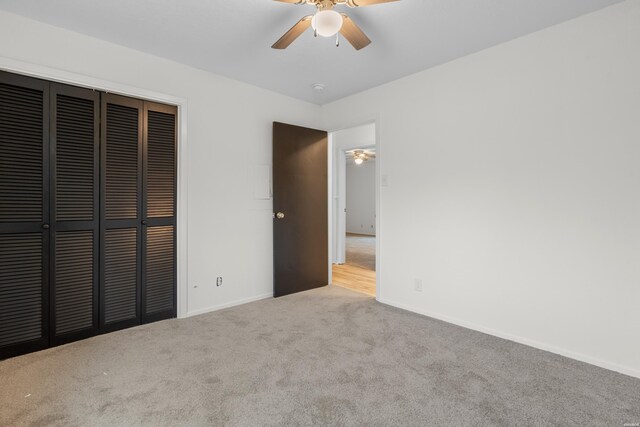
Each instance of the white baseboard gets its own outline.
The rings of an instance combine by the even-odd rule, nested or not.
[[[593,365],[630,376],[640,378],[640,370],[610,362],[605,361],[551,345],[506,333],[482,326],[474,323],[453,318],[447,316],[388,300],[378,298],[377,300],[381,303],[412,312],[440,320],[466,328],[529,346]]]
[[[215,311],[240,305],[264,299],[272,298],[274,293],[268,293],[247,298],[233,301],[226,303],[192,311],[188,311],[185,318],[199,315]]]

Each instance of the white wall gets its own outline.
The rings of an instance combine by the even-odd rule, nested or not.
[[[352,160],[346,162],[346,232],[351,233],[370,235],[375,235],[375,161],[371,160],[357,166]]]
[[[272,295],[272,225],[270,200],[257,200],[253,197],[254,185],[249,178],[255,165],[271,163],[272,120],[314,127],[318,126],[319,107],[166,60],[0,11],[0,65],[19,61],[53,69],[87,77],[184,98],[188,104],[187,142],[188,170],[188,313],[196,313],[216,307]],[[223,286],[217,288],[214,283],[217,276],[223,276]]]
[[[573,357],[640,377],[640,87],[640,2],[632,0],[324,106],[324,127],[335,130],[378,117],[378,122],[381,183],[389,184],[380,188],[380,301],[395,305]],[[414,291],[414,278],[423,279],[423,293]]]

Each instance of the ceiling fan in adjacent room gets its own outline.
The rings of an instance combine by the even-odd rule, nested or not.
[[[372,160],[376,158],[375,150],[354,149],[346,152],[347,159],[354,160],[355,165],[360,165],[367,161]]]
[[[336,45],[339,45],[338,33],[349,41],[357,51],[369,45],[372,42],[347,14],[338,12],[333,10],[334,6],[345,4],[350,7],[360,7],[397,1],[400,0],[274,0],[277,1],[299,5],[307,4],[316,6],[317,12],[313,15],[309,15],[304,17],[297,23],[274,44],[271,48],[278,49],[285,49],[303,33],[310,27],[313,28],[315,36],[329,37],[336,36]]]

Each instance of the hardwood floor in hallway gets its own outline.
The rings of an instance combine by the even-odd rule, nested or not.
[[[332,269],[333,271],[333,284],[342,287],[361,292],[374,297],[376,296],[376,275],[375,271],[370,270],[347,264],[334,264]]]
[[[347,233],[346,240],[346,264],[334,264],[332,268],[333,277],[332,284],[350,289],[372,296],[376,296],[375,248],[375,236],[367,236]]]

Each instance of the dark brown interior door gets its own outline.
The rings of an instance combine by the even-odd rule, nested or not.
[[[274,249],[274,296],[278,297],[328,285],[328,152],[328,132],[280,123],[273,123],[273,193],[274,221],[273,229]]]

